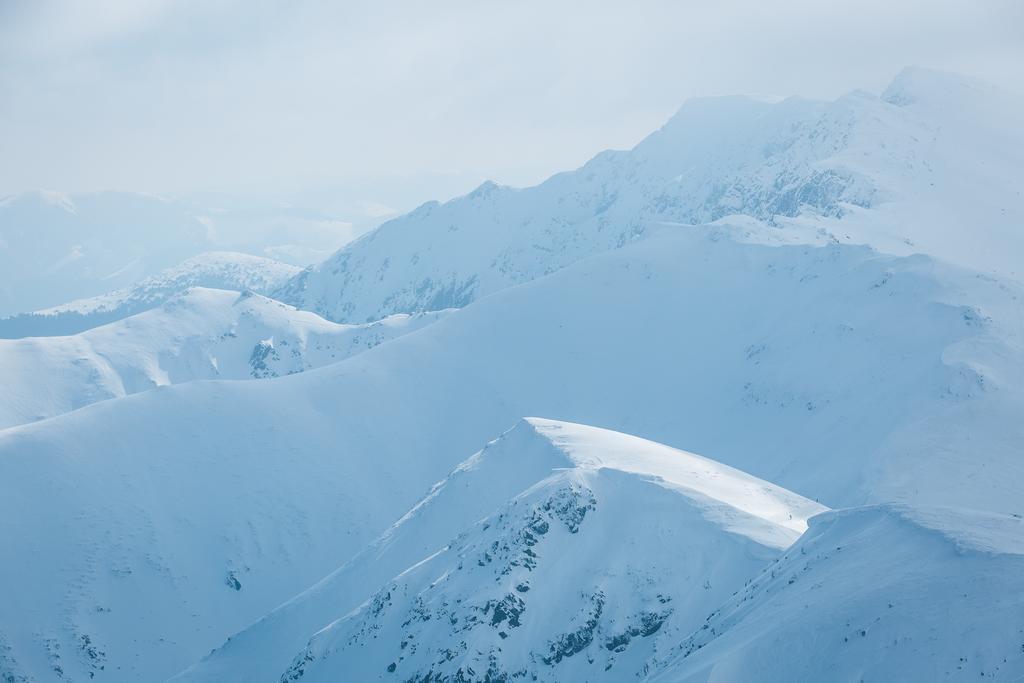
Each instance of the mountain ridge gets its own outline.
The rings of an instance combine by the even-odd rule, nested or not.
[[[591,629],[586,658],[610,656],[612,661],[636,638],[629,655],[635,663],[637,647],[646,649],[662,623],[675,623],[699,612],[693,604],[714,603],[716,594],[727,595],[735,563],[757,568],[789,546],[806,526],[806,517],[826,508],[775,486],[709,460],[636,437],[589,426],[537,418],[526,418],[459,466],[361,555],[362,562],[346,565],[227,643],[174,681],[269,681],[289,658],[288,643],[303,644],[300,633],[316,634],[280,679],[369,680],[399,669],[394,675],[417,680],[466,675],[486,669],[495,677],[521,670],[514,650],[506,656],[520,626],[533,640],[551,617],[532,616],[536,610],[551,611],[539,593],[549,594],[555,586],[576,584],[565,577],[564,545],[572,546],[608,513],[618,525],[636,529],[628,545],[635,545],[643,527],[683,515],[687,524],[668,523],[677,530],[677,559],[650,560],[658,566],[673,566],[678,576],[694,570],[694,554],[715,547],[716,587],[673,583],[657,573],[646,588],[656,609],[650,613],[643,637],[614,619]],[[354,619],[378,618],[384,610],[400,610],[404,598],[420,604],[425,594],[463,574],[473,575],[479,566],[486,576],[441,604],[448,617],[435,616],[430,622],[467,619],[465,628],[455,627],[451,638],[440,638],[434,627],[421,642],[407,622],[402,625],[402,647],[395,645],[394,666],[372,654],[388,636],[374,631],[373,641],[361,642],[358,662],[322,642],[346,642],[334,634]],[[489,594],[491,564],[509,561],[496,580],[508,590],[490,602],[492,631],[465,612],[475,590]],[[405,660],[446,644],[454,649],[424,670]],[[569,675],[560,655],[532,671],[541,680]],[[441,577],[421,591],[394,588],[425,570]],[[600,587],[601,611],[615,612],[615,572]],[[372,579],[395,571],[398,576],[361,604],[359,593]],[[628,584],[641,583],[643,556],[661,556],[632,548]],[[605,563],[615,566],[613,546],[582,566],[596,574]],[[554,614],[570,612],[578,607],[570,589]],[[427,569],[456,553],[458,564],[444,571]],[[612,647],[598,646],[618,628],[626,629]],[[458,643],[460,639],[480,638],[492,645]],[[474,541],[478,534],[489,538],[500,528],[496,541]],[[545,571],[550,561],[559,578],[547,578]],[[425,605],[411,621],[426,621]],[[549,537],[562,539],[553,555]],[[624,507],[614,502],[620,495],[631,501]],[[761,507],[754,507],[742,492],[755,497]],[[634,517],[648,519],[646,524],[629,522]],[[490,649],[482,659],[471,652]],[[474,561],[476,545],[483,559]],[[609,680],[622,676],[617,667]],[[667,504],[677,515],[665,514]],[[734,562],[721,562],[726,553]],[[618,512],[602,512],[610,505]],[[663,522],[659,533],[669,533]]]
[[[177,291],[181,282],[158,290],[148,302],[157,306],[75,335],[8,340],[0,339],[0,381],[6,390],[0,400],[0,429],[49,418],[101,400],[108,400],[172,384],[207,379],[263,379],[296,373],[346,358],[444,317],[446,311],[409,316],[397,315],[366,325],[339,325],[254,293],[195,287]]]
[[[603,151],[577,170],[560,173],[533,187],[513,190],[490,182],[445,204],[427,203],[343,248],[328,260],[301,273],[274,294],[280,299],[338,321],[366,321],[389,313],[461,306],[490,293],[549,273],[592,254],[622,246],[656,232],[662,222],[696,225],[745,214],[777,228],[793,241],[863,243],[900,256],[920,251],[975,270],[982,265],[1018,279],[1022,274],[1005,247],[1024,247],[1020,235],[1008,228],[1023,219],[1012,171],[1024,163],[1024,140],[1003,108],[1009,100],[993,89],[972,88],[970,103],[940,95],[945,87],[960,87],[960,76],[910,68],[895,79],[887,91],[900,105],[864,92],[854,92],[827,103],[791,97],[776,103],[740,97],[690,99],[668,122],[629,151]],[[992,151],[993,167],[981,168],[968,151],[971,145],[988,147],[1002,139],[1015,141]],[[996,223],[992,230],[963,237],[964,224],[980,219]],[[986,183],[963,183],[983,173]]]

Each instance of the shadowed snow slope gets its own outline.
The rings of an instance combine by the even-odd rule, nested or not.
[[[1020,103],[986,85],[955,75],[909,68],[880,97],[857,91],[829,103],[790,98],[774,104],[741,96],[689,100],[664,127],[627,152],[604,152],[576,171],[556,175],[538,186],[520,190],[487,183],[467,195],[444,204],[428,203],[352,243],[317,267],[300,274],[274,296],[333,320],[358,322],[393,313],[462,306],[483,295],[545,275],[589,255],[622,246],[653,233],[664,222],[698,224],[738,214],[772,223],[788,241],[865,243],[885,252],[903,255],[922,252],[959,265],[1021,279],[1024,213],[1018,171],[1024,166],[1024,136],[1018,123],[1024,116]]]
[[[830,512],[812,519],[810,529],[790,550],[709,616],[704,626],[678,642],[671,654],[659,653],[651,665],[653,683],[712,681],[853,681],[1020,680],[1024,675],[1024,522],[1020,517],[942,508],[912,508],[888,505]]]
[[[582,261],[550,276],[493,294],[425,328],[335,364],[300,374],[257,382],[191,382],[98,403],[45,421],[0,431],[0,530],[10,562],[0,564],[0,584],[8,589],[0,629],[16,666],[45,678],[58,644],[64,669],[82,677],[95,660],[80,649],[87,638],[122,678],[158,679],[181,671],[235,633],[339,567],[380,534],[481,443],[525,415],[543,415],[620,430],[701,453],[834,507],[890,500],[1019,511],[1022,461],[1021,295],[1014,284],[944,267],[923,256],[896,258],[855,246],[769,246],[748,241],[769,239],[748,226],[664,229],[647,240]]]
[[[192,287],[203,287],[232,290],[249,290],[264,294],[276,288],[288,278],[299,272],[300,268],[266,258],[231,252],[208,252],[196,256],[128,287],[91,298],[78,300],[51,308],[0,320],[0,338],[20,338],[32,336],[70,335],[121,319],[155,307]]]
[[[649,607],[647,630],[657,629],[665,619],[681,625],[739,586],[734,581],[790,545],[806,527],[806,518],[826,508],[776,486],[710,460],[629,435],[576,424],[528,418],[458,467],[407,514],[349,563],[230,640],[179,678],[183,681],[275,681],[312,634],[367,600],[383,580],[419,563],[459,536],[446,551],[413,572],[437,577],[451,557],[460,556],[459,564],[482,566],[464,555],[496,541],[503,549],[513,566],[494,583],[495,567],[451,571],[462,578],[442,590],[447,596],[486,605],[482,592],[507,594],[528,616],[518,620],[531,635],[518,640],[537,639],[544,623],[582,608],[580,589],[600,585],[606,600],[620,600],[619,611],[628,612],[629,588],[617,582],[651,582],[645,589],[654,604],[635,609],[636,620]],[[402,664],[398,676],[418,679],[431,670],[449,675],[460,668],[487,671],[489,655],[479,659],[467,650],[449,664],[434,669],[430,659],[464,637],[439,631],[416,645],[417,663]],[[357,671],[351,658],[333,655],[323,669],[297,663],[314,680],[329,673],[337,680],[369,680],[384,674],[389,661],[405,659],[393,637]],[[589,636],[596,646],[576,661],[602,652],[598,671],[619,655],[602,650],[603,636],[631,625],[607,618]],[[517,627],[483,628],[477,635],[492,645]],[[581,517],[565,534],[553,517],[566,517],[573,508]],[[518,670],[527,663],[499,658],[502,671]],[[568,564],[588,554],[591,559],[551,574],[551,564]],[[569,676],[567,668],[541,666],[546,675]],[[366,615],[360,614],[332,631],[337,634]],[[630,661],[637,662],[636,650],[651,652],[643,646],[631,648]],[[390,611],[397,616],[410,606],[401,604]],[[625,633],[622,650],[636,634]],[[577,535],[585,515],[587,533]],[[482,642],[473,648],[488,652]],[[656,546],[643,547],[657,537]],[[516,638],[502,645],[511,648]]]
[[[244,379],[273,377],[296,373],[346,358],[437,320],[444,312],[395,316],[367,325],[340,325],[253,293],[194,288],[163,303],[160,307],[74,336],[0,340],[0,384],[5,388],[0,400],[0,429],[46,418],[102,400],[143,391],[159,386],[201,379]]]
[[[310,635],[365,601],[357,610],[316,635],[288,668],[285,680],[481,680],[487,671],[495,681],[516,673],[530,680],[619,680],[634,673],[659,646],[655,634],[665,625],[689,631],[708,611],[792,543],[806,527],[806,517],[824,510],[822,506],[721,464],[636,437],[583,425],[529,418],[468,460],[356,559],[230,641],[181,678],[190,681],[275,681]],[[380,589],[381,578],[404,572]]]

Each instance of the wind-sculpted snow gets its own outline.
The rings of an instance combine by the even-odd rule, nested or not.
[[[47,418],[105,399],[120,397],[161,386],[202,379],[247,379],[276,377],[300,372],[347,358],[439,319],[445,312],[395,316],[367,325],[339,325],[251,292],[244,293],[195,287],[166,301],[158,308],[74,336],[0,340],[0,383],[5,388],[0,400],[0,429]]]
[[[980,680],[1016,681],[1024,675],[1024,523],[1020,515],[1003,515],[942,508],[913,508],[889,505],[836,511],[812,518],[810,530],[785,555],[752,579],[740,592],[710,613],[702,627],[679,639],[671,651],[658,653],[650,665],[652,683],[719,680],[791,681],[798,680],[872,680],[897,681]]]
[[[881,98],[858,91],[828,103],[791,98],[774,104],[741,96],[690,100],[666,125],[628,152],[606,151],[576,171],[560,174],[537,186],[520,190],[487,183],[465,196],[444,204],[428,203],[351,244],[320,265],[293,278],[275,296],[336,321],[362,322],[390,314],[461,306],[500,289],[541,277],[589,255],[620,247],[651,234],[664,223],[700,224],[740,214],[773,224],[785,239],[808,243],[866,243],[895,255],[923,252],[963,266],[1021,277],[1019,254],[1024,253],[1024,216],[1017,179],[1024,164],[1024,137],[1018,124],[1024,108],[992,88],[954,76],[911,68],[899,76]]]
[[[637,244],[594,257],[530,283],[493,294],[424,328],[336,364],[299,374],[260,382],[190,382],[100,403],[45,421],[0,431],[0,528],[8,555],[25,560],[0,565],[0,585],[11,586],[0,629],[21,669],[46,678],[48,641],[60,642],[63,653],[77,653],[81,635],[87,634],[112,667],[156,679],[176,673],[355,556],[470,453],[523,415],[540,414],[630,433],[706,455],[833,507],[891,500],[1017,512],[1022,475],[1021,392],[1021,294],[1015,284],[945,267],[925,257],[895,258],[855,246],[769,246],[769,233],[721,226],[668,229]],[[77,655],[64,654],[69,672]]]
[[[124,289],[38,311],[0,319],[0,338],[19,338],[37,336],[71,335],[149,310],[193,287],[248,291],[264,294],[276,288],[301,270],[297,267],[269,259],[233,252],[208,252],[188,259],[176,266]]]

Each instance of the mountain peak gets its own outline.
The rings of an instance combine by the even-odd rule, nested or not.
[[[469,198],[482,198],[487,197],[502,189],[502,186],[491,180],[486,180],[473,190],[466,196]]]
[[[985,91],[994,91],[993,87],[983,81],[957,73],[915,66],[908,66],[903,69],[882,93],[881,100],[897,106],[905,106],[917,104],[939,104],[951,101],[962,101],[965,97],[969,99]]]

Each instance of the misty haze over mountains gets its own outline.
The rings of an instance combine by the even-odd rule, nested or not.
[[[912,65],[876,92],[858,89],[835,97],[695,97],[629,149],[605,151],[527,188],[487,181],[461,195],[400,210],[368,198],[298,205],[194,195],[170,198],[133,192],[20,192],[0,204],[0,681],[409,682],[1018,680],[1024,676],[1024,109],[1021,95],[974,76]]]

